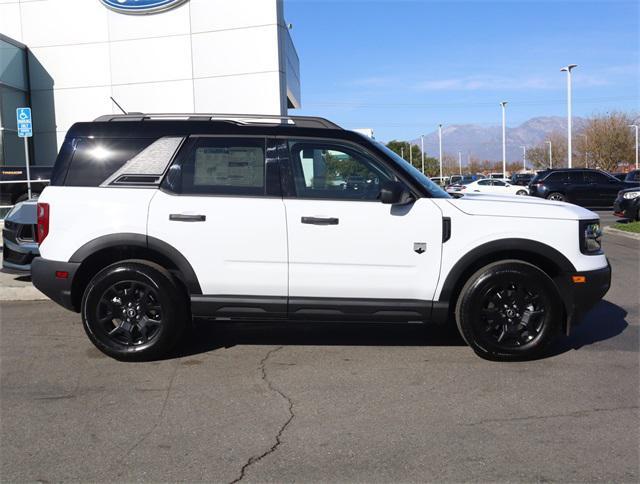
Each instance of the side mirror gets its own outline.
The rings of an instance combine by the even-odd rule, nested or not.
[[[398,181],[385,181],[381,187],[379,197],[380,201],[385,204],[393,204],[408,203],[410,197],[402,183]]]

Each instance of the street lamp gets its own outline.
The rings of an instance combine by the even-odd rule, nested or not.
[[[507,102],[503,100],[500,104],[502,108],[502,148],[503,170],[503,178],[506,178],[506,108]]]
[[[629,127],[635,128],[635,168],[639,170],[639,160],[638,139],[638,134],[639,126],[636,124],[631,124],[633,125],[629,125]]]
[[[459,174],[462,175],[462,155],[461,151],[458,152],[459,164]]]
[[[424,143],[424,135],[421,135],[421,144],[422,162],[422,172],[424,175],[425,169],[425,162]]]
[[[413,144],[409,143],[409,154],[410,159],[409,161],[412,166],[412,145]]]
[[[572,168],[572,95],[571,72],[573,68],[577,67],[577,64],[570,64],[567,66],[562,68],[560,71],[567,72],[567,115],[568,137],[568,168]]]
[[[401,147],[401,158],[405,159],[404,158],[404,149],[405,148]]]
[[[550,141],[546,141],[547,144],[548,142],[549,148],[549,167],[551,170],[552,166],[552,142]]]
[[[442,183],[443,173],[443,162],[442,141],[442,124],[439,124],[439,168],[440,180]]]
[[[524,146],[521,146],[523,150],[523,171],[526,171],[526,146],[522,145]]]

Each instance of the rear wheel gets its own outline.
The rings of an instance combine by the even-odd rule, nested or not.
[[[525,190],[518,190],[516,193],[516,195],[523,196],[528,195],[528,192]]]
[[[562,201],[562,202],[566,201],[566,197],[562,193],[556,192],[551,192],[547,197],[548,200],[558,201]]]
[[[159,358],[166,355],[178,341],[184,330],[187,315],[185,298],[170,273],[160,266],[151,262],[138,260],[127,260],[110,265],[95,275],[86,288],[82,301],[82,316],[84,329],[95,346],[106,354],[114,358],[124,360],[145,360]]]
[[[481,269],[471,276],[463,288],[457,303],[455,312],[457,324],[461,334],[470,347],[479,355],[486,358],[515,359],[530,358],[538,355],[552,339],[557,332],[562,314],[555,284],[543,271],[525,261],[509,260],[491,264]]]

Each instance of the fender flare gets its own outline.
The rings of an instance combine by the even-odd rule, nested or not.
[[[90,256],[101,250],[127,246],[148,249],[157,252],[172,262],[179,270],[190,294],[195,295],[202,295],[202,291],[196,274],[191,265],[181,252],[169,244],[153,237],[136,233],[117,233],[99,237],[88,242],[75,251],[68,262],[77,263],[82,263]]]
[[[439,296],[438,301],[439,305],[445,304],[448,305],[463,274],[480,259],[484,258],[496,253],[503,252],[524,252],[542,257],[555,265],[561,272],[566,273],[576,272],[575,266],[560,252],[556,249],[550,246],[540,242],[528,239],[512,238],[507,238],[489,242],[481,245],[466,253],[453,267],[447,275]]]

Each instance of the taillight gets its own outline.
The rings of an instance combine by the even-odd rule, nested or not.
[[[38,244],[41,244],[47,236],[49,232],[49,217],[50,211],[48,203],[37,203],[37,240]]]

